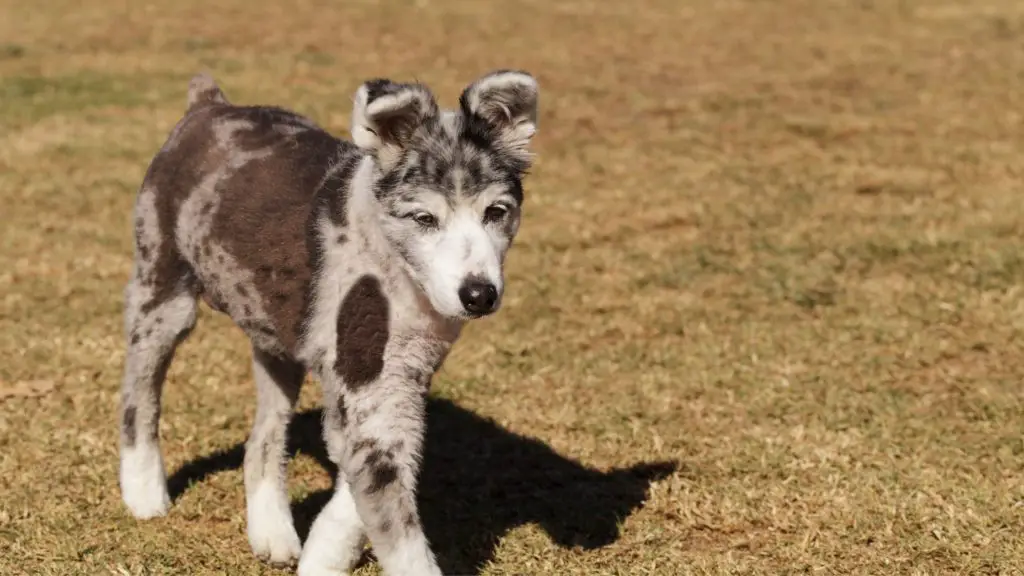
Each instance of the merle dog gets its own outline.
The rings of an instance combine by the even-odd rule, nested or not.
[[[501,70],[482,77],[464,90],[456,110],[441,110],[427,86],[378,80],[365,83],[355,93],[350,142],[335,138],[304,117],[276,107],[231,105],[209,75],[197,75],[190,84],[188,109],[150,165],[135,203],[135,257],[133,274],[125,290],[126,361],[122,394],[120,487],[125,504],[138,519],[165,515],[170,505],[158,436],[161,388],[175,349],[195,325],[198,298],[229,317],[250,337],[258,406],[244,461],[248,537],[255,555],[274,563],[298,563],[299,575],[347,574],[359,559],[368,538],[386,574],[396,576],[440,575],[440,570],[422,530],[415,497],[429,383],[466,321],[495,312],[503,299],[503,261],[518,229],[523,198],[521,183],[531,159],[528,145],[536,129],[538,86],[531,74]],[[286,488],[286,430],[307,370],[323,384],[325,438],[330,458],[339,468],[334,496],[315,520],[304,549],[294,529]]]

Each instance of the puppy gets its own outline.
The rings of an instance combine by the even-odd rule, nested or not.
[[[538,85],[531,74],[501,70],[481,78],[464,89],[457,109],[441,110],[427,86],[380,80],[367,81],[355,93],[350,142],[336,138],[301,116],[277,107],[231,105],[209,75],[197,75],[190,84],[188,110],[151,163],[135,202],[135,267],[125,291],[126,362],[122,390],[120,485],[125,504],[138,519],[165,515],[170,505],[158,436],[161,387],[176,348],[194,328],[199,298],[226,315],[250,338],[258,406],[244,461],[248,535],[254,554],[275,564],[297,563],[301,576],[349,574],[368,538],[386,574],[393,576],[437,576],[441,573],[421,527],[415,494],[425,422],[425,400],[431,379],[467,321],[496,312],[504,294],[503,262],[518,229],[523,198],[522,182],[532,159],[528,148],[537,126]],[[323,384],[325,438],[330,458],[339,468],[335,494],[314,523],[304,549],[293,527],[286,487],[286,430],[307,370]]]

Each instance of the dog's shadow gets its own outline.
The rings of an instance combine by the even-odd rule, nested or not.
[[[666,477],[676,469],[676,463],[666,462],[640,464],[603,473],[560,455],[540,441],[514,433],[445,399],[431,399],[428,404],[427,437],[419,489],[419,503],[425,530],[445,574],[477,574],[492,557],[500,538],[513,528],[526,524],[537,524],[560,546],[593,549],[615,542],[619,535],[619,522],[644,503],[650,482]],[[191,461],[174,473],[168,482],[172,497],[176,499],[191,485],[218,471],[240,468],[244,458],[244,442],[231,448]],[[336,469],[328,459],[321,436],[321,411],[317,409],[297,414],[289,431],[290,451],[311,454],[333,477]],[[305,540],[313,520],[332,495],[330,490],[322,490],[292,504],[299,537]]]

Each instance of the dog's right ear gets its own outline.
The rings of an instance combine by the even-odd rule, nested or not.
[[[434,95],[424,85],[395,83],[383,78],[364,83],[356,92],[353,112],[351,133],[355,144],[361,148],[375,153],[383,164],[391,152],[402,149],[416,129],[426,121],[438,115],[439,111]]]

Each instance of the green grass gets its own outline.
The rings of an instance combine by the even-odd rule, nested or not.
[[[501,314],[470,326],[435,382],[422,499],[428,533],[450,571],[488,575],[867,574],[1024,574],[1024,214],[1024,15],[1017,2],[742,0],[645,0],[633,6],[608,2],[328,2],[108,3],[0,1],[0,391],[42,380],[52,392],[0,399],[0,574],[285,574],[253,559],[246,542],[240,457],[255,406],[246,341],[225,319],[203,308],[198,330],[179,352],[166,387],[161,436],[177,499],[168,518],[141,523],[126,514],[117,490],[117,403],[122,359],[121,294],[131,263],[131,205],[147,164],[183,111],[187,81],[196,70],[211,70],[234,102],[284,104],[345,135],[353,93],[361,81],[379,76],[426,81],[449,106],[466,83],[494,67],[522,67],[538,75],[542,86],[537,168],[527,182],[524,223],[508,264],[508,294]],[[303,392],[290,474],[296,518],[308,525],[331,485],[318,435],[317,385]],[[371,561],[358,574],[378,573]]]

